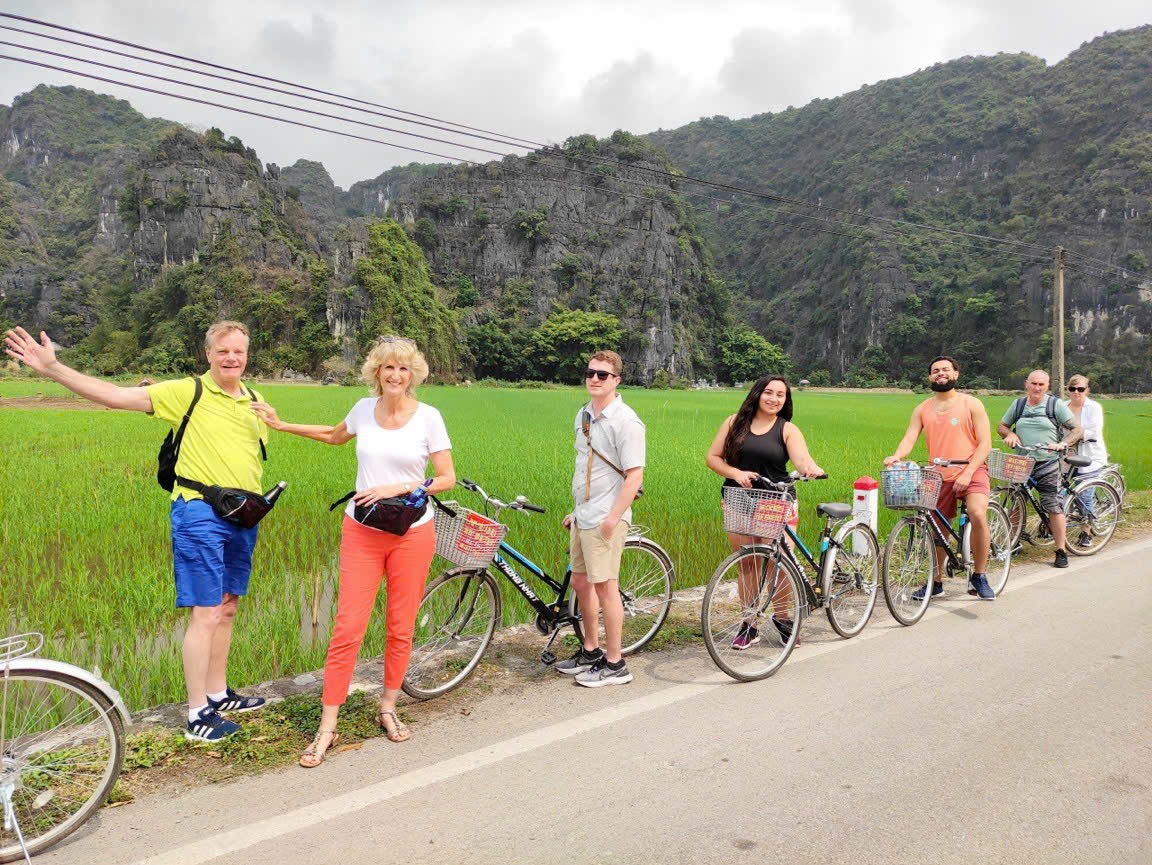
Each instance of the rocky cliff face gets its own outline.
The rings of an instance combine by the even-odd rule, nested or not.
[[[599,152],[537,152],[525,159],[508,158],[482,167],[445,167],[429,178],[393,177],[354,189],[361,205],[388,214],[408,228],[424,249],[433,273],[443,285],[465,277],[479,290],[479,300],[468,314],[474,319],[498,303],[510,279],[529,288],[523,315],[530,324],[539,324],[555,306],[609,312],[619,317],[626,331],[623,353],[633,381],[649,382],[658,370],[689,377],[699,370],[709,329],[715,327],[724,313],[712,292],[710,270],[695,230],[670,181],[646,169],[664,167],[653,152],[633,162],[619,161],[620,145],[586,140],[584,146]],[[608,158],[611,162],[592,161],[592,155]]]
[[[990,378],[1010,377],[1045,358],[1050,317],[1053,246],[1074,248],[1066,281],[1069,362],[1110,374],[1109,354],[1147,355],[1152,322],[1152,215],[1152,78],[1152,27],[1102,36],[1052,67],[1029,55],[965,58],[798,109],[736,121],[714,118],[651,136],[688,174],[839,208],[834,212],[704,190],[728,201],[711,207],[701,225],[717,251],[718,268],[747,303],[742,313],[789,350],[802,370],[824,368],[837,377],[859,371],[906,378],[936,352],[947,349]],[[1005,246],[955,234],[923,231],[855,216],[864,213],[931,224],[1029,246]],[[1093,258],[1124,269],[1093,274]]]

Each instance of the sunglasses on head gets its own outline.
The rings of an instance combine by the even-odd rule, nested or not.
[[[1069,386],[1068,389],[1071,392],[1086,392],[1088,388],[1085,386]]]
[[[607,380],[611,376],[615,374],[610,371],[590,369],[585,370],[585,378],[587,379],[596,378],[601,381]]]

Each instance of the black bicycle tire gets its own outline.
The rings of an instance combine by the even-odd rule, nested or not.
[[[773,664],[765,670],[750,674],[735,669],[727,664],[715,643],[709,621],[713,597],[723,575],[743,557],[754,555],[766,555],[767,551],[762,546],[742,547],[728,556],[717,566],[706,587],[701,608],[701,623],[706,649],[718,669],[737,681],[744,682],[759,681],[774,675],[785,663],[795,647],[802,627],[802,619],[798,613],[794,620],[793,631],[782,651]],[[793,563],[784,556],[779,556],[775,559],[791,581],[791,590],[798,610],[803,610],[807,602],[804,588],[801,584],[804,578]]]
[[[499,584],[488,570],[461,568],[453,568],[442,573],[428,585],[421,600],[421,606],[417,611],[416,622],[420,621],[420,610],[428,599],[442,586],[459,577],[472,575],[488,588],[492,598],[492,613],[489,617],[488,624],[482,636],[479,648],[458,674],[444,684],[434,688],[425,688],[413,682],[408,676],[411,669],[411,660],[401,687],[405,693],[417,700],[426,700],[441,696],[462,685],[472,676],[490,645],[497,627],[502,620],[502,600]],[[415,635],[412,653],[415,654]]]
[[[675,570],[670,557],[660,545],[647,538],[630,538],[625,541],[624,552],[630,549],[642,549],[650,553],[661,563],[665,587],[663,603],[652,626],[639,640],[622,647],[621,656],[628,656],[638,651],[648,644],[660,631],[670,611]],[[568,610],[573,619],[573,628],[577,639],[583,644],[583,631],[580,624],[578,599],[574,591],[569,599]]]
[[[842,638],[849,639],[862,632],[870,620],[875,608],[877,596],[880,590],[880,568],[882,551],[875,534],[867,524],[847,524],[839,530],[836,537],[836,545],[829,550],[830,558],[826,567],[822,570],[821,579],[824,603],[827,617],[832,628]],[[842,543],[847,542],[851,534],[859,531],[867,537],[875,553],[874,565],[875,573],[875,582],[867,612],[855,628],[845,628],[836,618],[832,603],[832,596],[829,585],[829,573],[834,567],[836,558],[840,555]]]
[[[33,679],[60,683],[87,697],[101,714],[106,716],[111,727],[111,753],[108,760],[110,771],[80,809],[63,823],[44,834],[25,842],[30,855],[39,854],[63,840],[76,831],[97,811],[104,805],[118,778],[122,768],[125,750],[123,720],[110,699],[104,692],[81,677],[63,671],[31,668],[33,669],[0,669],[0,683],[10,679]],[[0,863],[22,860],[24,856],[18,842],[0,849]]]
[[[909,626],[916,624],[923,616],[930,604],[931,586],[936,575],[935,547],[932,534],[927,525],[929,517],[923,513],[904,517],[894,526],[886,541],[882,557],[881,574],[881,582],[883,586],[886,604],[893,618],[902,625]],[[928,564],[928,572],[926,576],[926,596],[914,615],[906,616],[897,610],[896,600],[893,596],[894,591],[890,586],[890,559],[901,531],[904,526],[920,527],[924,535],[929,541]]]

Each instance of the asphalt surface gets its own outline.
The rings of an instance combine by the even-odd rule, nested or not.
[[[1152,863],[1152,580],[1152,540],[1115,546],[1062,572],[1043,565],[1014,569],[1007,592],[991,604],[970,599],[956,582],[918,625],[903,629],[889,618],[881,600],[869,629],[852,641],[838,640],[818,612],[803,631],[803,643],[777,675],[759,683],[736,684],[714,670],[702,646],[639,656],[629,663],[637,679],[629,686],[587,690],[565,679],[487,698],[479,695],[469,714],[421,724],[418,705],[410,742],[371,741],[359,750],[336,754],[317,770],[289,769],[173,796],[159,795],[99,814],[73,839],[35,860],[46,865],[97,863],[293,865],[297,863],[732,863],[764,860],[794,863]]]

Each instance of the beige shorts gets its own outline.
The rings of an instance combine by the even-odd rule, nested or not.
[[[597,583],[619,579],[620,563],[626,537],[630,527],[628,523],[621,521],[615,526],[610,540],[606,540],[601,536],[599,528],[587,529],[578,529],[574,519],[570,529],[570,559],[572,571],[576,573],[586,573],[590,583]]]

